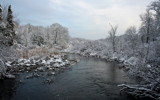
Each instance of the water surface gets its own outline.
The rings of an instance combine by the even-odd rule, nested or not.
[[[24,81],[24,84],[19,84],[15,82],[11,82],[8,86],[1,83],[0,92],[6,91],[6,87],[10,86],[10,88],[15,86],[16,83],[16,88],[13,88],[14,92],[8,89],[7,91],[11,91],[0,95],[0,99],[5,100],[127,100],[127,98],[123,96],[119,95],[119,92],[120,88],[116,86],[119,84],[126,83],[133,84],[134,82],[135,81],[129,79],[126,74],[123,70],[118,68],[118,64],[115,62],[107,62],[104,60],[102,60],[94,58],[88,58],[77,56],[71,56],[74,57],[78,57],[82,60],[80,62],[72,66],[72,68],[66,70],[56,75],[50,77],[55,81],[51,84],[44,84],[43,81],[49,77],[44,77],[29,79],[24,79],[27,73],[22,73],[17,80],[21,80],[20,79]],[[41,74],[45,74],[43,71]]]

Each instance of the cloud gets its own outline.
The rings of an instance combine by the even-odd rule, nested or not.
[[[101,5],[106,4],[110,4],[110,5],[105,7],[105,6],[102,7],[98,5],[98,6],[93,2],[86,0],[87,1],[80,0],[82,1],[77,0],[67,3],[71,0],[65,0],[67,1],[63,2],[63,6],[66,8],[61,11],[66,12],[72,15],[72,21],[74,21],[73,23],[78,25],[74,25],[78,27],[79,27],[79,31],[76,27],[76,30],[72,29],[72,32],[76,32],[76,36],[78,34],[85,37],[85,35],[92,35],[92,36],[94,39],[93,34],[94,36],[105,37],[104,35],[105,32],[107,37],[108,32],[110,29],[109,23],[113,24],[114,25],[118,25],[118,34],[124,34],[125,30],[130,26],[136,25],[134,26],[139,27],[141,22],[140,21],[139,15],[143,12],[144,12],[146,7],[148,4],[149,0],[146,2],[143,0],[140,1],[136,0],[136,2],[131,1],[127,0],[102,0],[100,1],[104,3]]]
[[[97,34],[103,34],[105,31],[107,35],[108,30],[109,32],[110,26],[109,28],[109,23],[112,23],[114,25],[119,25],[119,34],[123,34],[127,27],[134,25],[138,27],[140,25],[140,21],[138,13],[139,14],[140,14],[142,10],[141,11],[142,7],[138,6],[133,7],[131,8],[126,6],[114,5],[112,7],[106,8],[97,8],[93,6],[86,2],[75,2],[76,6],[80,8],[78,9],[81,9],[81,15],[85,15],[85,19],[89,19],[89,20],[92,24],[93,25],[88,25],[88,27],[92,27],[93,29],[91,30],[96,31],[97,29],[97,33],[95,32],[94,31],[94,35]],[[124,0],[120,0],[118,1],[122,1]],[[79,20],[78,18],[77,20]],[[85,25],[85,22],[84,23]]]
[[[20,19],[22,19],[22,23],[30,23],[36,25],[40,24],[41,25],[46,26],[56,22],[61,24],[69,28],[71,36],[75,37],[80,36],[78,37],[83,37],[91,39],[97,39],[106,37],[110,29],[109,22],[113,25],[118,25],[118,34],[123,34],[128,27],[132,25],[139,27],[140,23],[141,23],[140,20],[139,15],[145,11],[146,7],[152,0],[14,0],[9,0],[14,6],[16,12],[20,15]]]
[[[60,0],[52,0],[50,1],[56,4],[62,4],[62,1]]]

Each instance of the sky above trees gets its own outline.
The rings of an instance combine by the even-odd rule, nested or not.
[[[128,27],[134,25],[138,28],[139,27],[141,22],[139,16],[139,15],[144,13],[147,5],[148,5],[154,0],[1,0],[0,3],[4,5],[9,4],[7,5],[11,4],[15,14],[18,18],[20,22],[22,25],[27,24],[29,23],[33,25],[37,25],[48,26],[54,23],[59,23],[69,28],[70,35],[73,37],[78,37],[90,39],[98,39],[107,37],[109,35],[108,32],[110,29],[109,22],[113,25],[118,25],[117,35],[118,34],[119,35],[123,34]]]

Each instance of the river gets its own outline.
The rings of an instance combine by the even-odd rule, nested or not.
[[[118,66],[117,62],[106,62],[105,60],[101,60],[96,58],[92,58],[90,57],[88,58],[75,55],[71,55],[72,58],[77,57],[81,60],[79,62],[71,67],[71,68],[64,71],[52,77],[55,81],[51,84],[45,84],[42,82],[46,77],[35,78],[29,79],[24,79],[25,74],[27,73],[21,73],[19,77],[15,80],[8,80],[0,81],[0,100],[128,100],[127,97],[122,96],[119,94],[120,88],[116,85],[125,83],[134,84],[134,80],[129,79],[127,75],[123,70],[118,68]],[[19,84],[16,80],[23,80],[24,82],[23,84]]]

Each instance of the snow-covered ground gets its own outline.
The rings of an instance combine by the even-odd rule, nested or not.
[[[59,70],[67,68],[67,67],[72,65],[76,63],[77,61],[76,59],[72,60],[74,59],[69,59],[68,60],[67,55],[56,55],[52,56],[45,56],[47,57],[34,56],[30,58],[26,59],[21,58],[17,60],[12,61],[14,62],[8,61],[5,63],[2,61],[0,61],[1,66],[2,66],[0,70],[3,74],[1,74],[0,73],[1,77],[6,78],[4,77],[9,78],[15,78],[14,74],[17,75],[17,73],[22,72],[34,72],[32,75],[28,76],[26,76],[27,80],[29,78],[40,76],[35,72],[47,72],[50,76],[51,75],[57,74],[55,73],[59,71]],[[6,71],[7,69],[7,73]],[[10,73],[12,74],[9,74]]]

